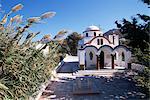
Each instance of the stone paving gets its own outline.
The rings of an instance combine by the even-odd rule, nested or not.
[[[66,77],[60,78],[56,80],[51,81],[49,85],[47,86],[46,90],[41,97],[41,100],[146,100],[145,96],[146,95],[140,92],[141,91],[139,87],[137,86],[136,85],[130,76],[131,75],[126,76],[128,75],[124,73],[125,74],[119,74],[115,76],[111,77],[94,76],[90,76],[92,79],[91,83],[94,84],[95,84],[96,88],[99,92],[98,94],[74,94],[73,91],[74,85],[77,81],[75,80],[78,78],[68,78]],[[84,85],[87,81],[82,81]],[[86,76],[82,76],[82,78],[86,78]]]

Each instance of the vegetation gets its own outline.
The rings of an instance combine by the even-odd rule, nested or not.
[[[147,3],[145,4],[150,5],[150,0],[142,0],[142,2]]]
[[[39,17],[36,17],[28,18],[27,21],[22,22],[22,18],[19,14],[13,17],[8,20],[10,14],[22,9],[23,5],[19,4],[17,5],[11,9],[11,11],[4,16],[0,23],[0,100],[3,99],[24,100],[28,100],[30,96],[32,96],[36,95],[36,91],[38,91],[41,84],[45,82],[50,78],[51,70],[53,68],[58,64],[59,59],[56,55],[58,52],[59,43],[58,42],[50,41],[41,48],[37,50],[34,47],[32,41],[33,38],[41,32],[39,32],[33,33],[29,32],[29,28],[34,24],[36,23],[40,23],[40,20],[54,16],[56,14],[53,12],[48,12],[43,14]],[[49,52],[49,56],[48,54],[45,58],[41,52],[42,50],[46,48],[46,46],[49,46],[50,51]]]
[[[135,78],[141,87],[143,87],[143,88],[147,94],[149,94],[149,90],[150,84],[149,80],[150,74],[149,75],[150,71],[149,63],[150,61],[150,53],[149,49],[150,43],[149,45],[150,28],[150,17],[146,15],[137,14],[137,16],[133,17],[131,22],[125,19],[121,20],[123,21],[119,23],[118,21],[115,22],[117,26],[120,30],[123,35],[123,37],[127,40],[123,42],[130,47],[133,53],[137,59],[139,63],[145,66],[146,66],[144,71],[139,73],[139,76],[136,76]]]
[[[126,46],[127,44],[128,46],[133,48],[133,49],[137,48],[141,48],[139,49],[142,50],[143,53],[145,49],[148,49],[149,45],[149,31],[150,31],[149,27],[150,27],[149,25],[150,17],[146,15],[143,15],[137,14],[137,18],[133,17],[131,22],[125,19],[123,19],[122,23],[118,23],[116,20],[117,27],[121,29],[120,30],[124,37],[128,42],[126,42]],[[143,21],[143,23],[138,23],[138,20]]]
[[[75,56],[77,55],[78,41],[82,39],[81,35],[76,32],[73,32],[73,33],[69,35],[64,39],[64,44],[63,42],[61,49],[60,47],[60,52],[63,53],[65,53]]]
[[[48,43],[44,44],[42,48],[36,50],[32,41],[33,38],[37,36],[41,32],[30,32],[29,29],[33,24],[40,23],[41,20],[54,16],[56,14],[53,12],[49,12],[45,13],[38,17],[29,18],[25,21],[22,21],[22,15],[17,15],[9,19],[10,14],[14,13],[22,9],[23,5],[19,4],[14,7],[4,16],[0,22],[0,99],[24,100],[28,100],[30,96],[35,96],[37,91],[38,91],[41,84],[45,82],[50,78],[51,74],[51,70],[58,64],[59,60],[58,51],[61,55],[61,53],[67,53],[73,55],[77,55],[77,44],[81,37],[78,33],[74,32],[65,39],[62,39],[58,41],[54,41],[49,38]],[[150,17],[146,15],[137,14],[137,17],[132,18],[132,22],[125,19],[120,23],[116,21],[117,26],[120,30],[126,40],[125,44],[132,48],[132,50],[137,58],[139,62],[146,66],[144,73],[139,73],[139,75],[136,79],[145,90],[147,91],[150,85],[149,80],[149,71],[150,73],[149,60],[150,55],[149,50],[149,43],[150,21]],[[48,55],[44,56],[41,51],[47,47],[48,45],[50,50]],[[67,32],[63,31],[58,33],[58,35],[63,35]],[[149,4],[149,0],[141,0],[148,4]],[[43,40],[48,39],[46,38],[50,36],[44,36]],[[53,39],[55,40],[57,36]]]
[[[77,55],[78,41],[81,40],[81,35],[80,35],[76,32],[74,32],[66,38],[67,43],[70,49],[71,55]]]

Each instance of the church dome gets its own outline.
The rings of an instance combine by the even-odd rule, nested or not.
[[[85,31],[100,31],[100,29],[96,26],[92,26],[94,25],[87,27]]]

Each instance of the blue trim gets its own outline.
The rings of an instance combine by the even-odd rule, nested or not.
[[[98,52],[101,48],[105,47],[109,47],[111,50],[111,51],[115,50],[110,46],[108,45],[105,45],[101,46],[98,50]]]
[[[115,47],[114,50],[121,47],[122,49],[123,47],[126,51],[130,51],[128,47],[127,49],[127,47],[123,45],[119,45]]]
[[[89,45],[83,48],[84,49],[85,49],[89,47],[92,47],[96,49],[97,50],[98,50],[97,47],[96,47],[92,45]]]
[[[128,49],[130,48],[127,48],[127,47],[123,45],[119,45],[114,48],[112,48],[112,47],[108,45],[104,45],[99,48],[99,49],[96,47],[92,45],[89,45],[81,49],[78,50],[83,50],[89,47],[93,47],[94,48],[98,51],[102,48],[104,47],[108,47],[113,51],[119,48],[123,48],[127,51],[132,51]]]

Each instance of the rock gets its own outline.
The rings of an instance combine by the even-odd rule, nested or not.
[[[145,95],[144,95],[140,97],[143,99],[144,97],[145,99]]]
[[[122,100],[123,100],[127,99],[123,96],[118,97]]]
[[[111,81],[113,81],[112,77],[110,80]]]
[[[109,95],[110,97],[114,97],[114,95]]]
[[[108,97],[103,97],[106,99],[108,99]]]
[[[134,91],[132,92],[135,94],[138,92]]]
[[[48,97],[51,98],[49,99],[56,98],[56,95],[52,95]]]
[[[115,99],[119,99],[119,96],[115,96]]]
[[[134,97],[136,96],[132,93],[131,96]]]
[[[135,95],[144,96],[146,95],[140,92],[139,92]]]
[[[129,92],[126,94],[130,95],[133,93]]]
[[[102,90],[102,94],[105,94],[104,90],[103,92]]]

